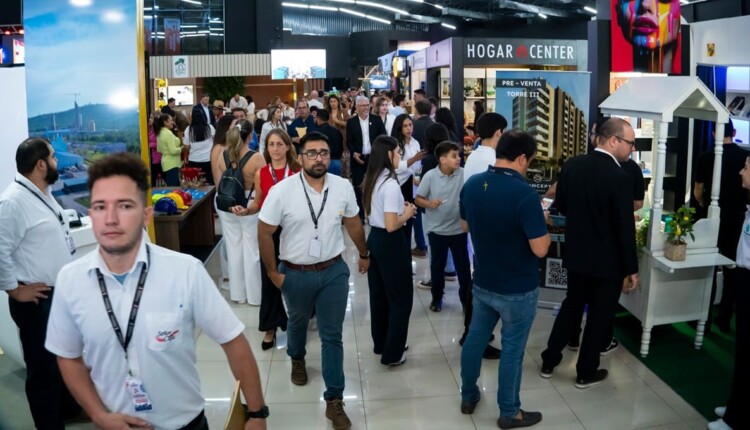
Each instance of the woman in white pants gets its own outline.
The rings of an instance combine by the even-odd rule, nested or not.
[[[248,303],[255,306],[259,306],[261,302],[261,277],[260,260],[257,236],[257,215],[239,217],[229,212],[219,210],[219,215],[222,225],[228,260],[230,298],[237,303]],[[238,120],[236,124],[229,129],[226,138],[226,148],[217,161],[219,180],[227,168],[226,157],[234,168],[243,165],[242,169],[246,199],[252,198],[255,174],[258,169],[266,164],[262,155],[249,149],[249,142],[252,136],[253,126],[248,120]]]

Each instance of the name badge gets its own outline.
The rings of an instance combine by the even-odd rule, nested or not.
[[[309,243],[308,254],[311,257],[316,258],[320,258],[322,254],[322,241],[316,238],[312,238]]]
[[[125,380],[125,388],[132,401],[135,412],[145,412],[153,410],[153,406],[141,380],[137,378],[128,376]]]
[[[71,255],[74,255],[76,252],[76,247],[73,239],[72,236],[69,231],[66,231],[65,235],[65,239]]]

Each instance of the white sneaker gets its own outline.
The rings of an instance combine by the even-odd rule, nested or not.
[[[726,410],[726,406],[721,406],[723,407],[716,407],[714,410],[715,415],[721,418],[723,418],[725,414]]]
[[[230,291],[229,280],[228,278],[224,278],[220,280],[219,285],[220,289],[226,291]]]
[[[733,430],[732,428],[723,421],[723,419],[718,419],[718,420],[708,423],[708,430]]]

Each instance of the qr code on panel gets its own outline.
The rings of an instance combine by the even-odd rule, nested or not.
[[[567,272],[562,263],[562,259],[550,258],[546,259],[545,284],[546,287],[563,289],[567,289]]]

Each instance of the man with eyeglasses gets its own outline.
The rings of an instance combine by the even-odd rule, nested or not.
[[[300,139],[304,137],[306,134],[317,130],[317,127],[312,116],[311,116],[307,99],[302,98],[297,101],[297,116],[287,128],[288,133],[296,147],[297,152],[299,153],[300,145]]]
[[[66,264],[72,261],[76,249],[61,208],[52,195],[51,187],[59,177],[54,149],[46,138],[28,138],[20,144],[16,152],[17,173],[15,178],[0,196],[0,290],[4,290],[9,296],[8,303],[11,316],[18,328],[26,366],[26,394],[34,423],[37,429],[63,430],[65,419],[73,418],[80,413],[81,409],[66,388],[57,365],[56,356],[45,349],[46,334],[55,282],[59,271]]]
[[[322,374],[326,388],[323,396],[326,402],[326,416],[337,430],[350,429],[351,423],[344,410],[343,395],[345,385],[342,334],[349,290],[349,268],[342,257],[345,247],[341,226],[342,222],[359,252],[358,268],[361,275],[367,272],[369,261],[363,226],[358,216],[359,210],[352,187],[347,180],[327,172],[331,155],[327,136],[313,131],[302,138],[300,155],[301,171],[272,187],[260,211],[258,231],[260,254],[270,279],[282,291],[288,310],[288,342],[287,351],[292,363],[291,380],[294,385],[306,385],[308,381],[305,360],[308,322],[314,307],[322,352]],[[278,228],[282,228],[280,240],[280,264],[276,268],[273,235]]]
[[[356,112],[357,114],[348,120],[346,126],[346,140],[351,156],[351,161],[352,185],[353,183],[357,204],[360,209],[359,213],[360,219],[364,220],[364,212],[362,204],[362,198],[361,185],[364,178],[368,163],[371,150],[371,144],[377,136],[387,134],[385,127],[381,118],[377,115],[370,115],[370,102],[365,96],[358,96],[355,101]]]
[[[559,177],[556,198],[557,207],[566,218],[566,235],[563,264],[568,273],[568,288],[548,341],[547,349],[542,353],[541,377],[551,378],[555,367],[562,361],[562,351],[568,342],[575,323],[576,310],[588,304],[588,315],[576,368],[577,374],[575,387],[585,389],[602,382],[608,375],[607,369],[599,369],[601,347],[613,323],[616,306],[621,292],[628,292],[637,288],[639,281],[635,239],[635,225],[633,217],[633,190],[632,179],[620,165],[628,160],[634,146],[635,134],[629,123],[619,118],[611,118],[602,125],[597,136],[597,147],[588,154],[572,158],[565,163]]]

